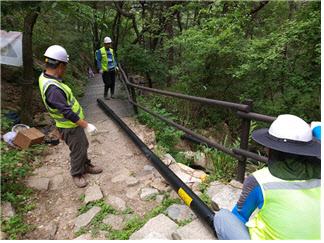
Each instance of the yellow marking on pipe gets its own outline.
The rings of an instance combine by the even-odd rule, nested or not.
[[[178,195],[183,199],[186,204],[190,207],[190,205],[193,199],[180,187],[178,191]]]

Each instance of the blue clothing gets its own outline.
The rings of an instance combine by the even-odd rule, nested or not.
[[[314,136],[319,139],[321,140],[321,126],[317,126],[312,130],[313,136]]]
[[[248,176],[244,182],[242,192],[238,201],[234,208],[233,207],[232,213],[236,216],[244,223],[246,223],[249,219],[251,215],[255,210],[257,207],[260,209],[262,208],[264,201],[263,194],[261,188],[259,184],[253,175],[254,174],[252,174]]]
[[[58,109],[60,113],[62,113],[64,117],[65,118],[70,120],[75,123],[81,118],[78,115],[72,111],[71,106],[68,105],[66,95],[63,90],[54,85],[49,85],[49,86],[46,91],[45,95],[46,97],[46,101],[49,106],[54,109]],[[63,79],[58,78],[48,74],[44,71],[44,76],[48,78],[54,79],[60,82],[63,82]]]
[[[113,68],[116,66],[117,68],[117,64],[116,61],[113,63],[113,58],[110,50],[105,49],[107,54],[108,64],[108,68],[109,72],[111,71],[115,71],[115,68]],[[101,56],[101,52],[100,49],[97,53],[97,63],[99,70],[102,70],[101,62],[102,54]],[[115,65],[114,67],[114,63],[115,63]]]

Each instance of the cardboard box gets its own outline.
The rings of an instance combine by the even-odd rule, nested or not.
[[[45,135],[36,129],[34,128],[29,128],[31,129],[21,130],[19,131],[13,142],[13,143],[22,148],[29,147],[30,147],[35,144],[40,144],[43,140],[45,136]]]

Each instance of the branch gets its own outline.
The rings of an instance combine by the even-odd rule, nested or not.
[[[267,4],[272,0],[267,0],[265,1],[261,1],[256,5],[250,9],[250,14],[253,15],[255,14]]]
[[[119,3],[120,2],[114,2],[114,6],[115,5],[118,12],[122,15],[131,19],[132,19],[133,27],[136,33],[137,37],[137,41],[135,39],[136,43],[138,40],[139,44],[141,44],[140,36],[137,26],[136,22],[135,15],[131,13],[123,11],[120,6]]]

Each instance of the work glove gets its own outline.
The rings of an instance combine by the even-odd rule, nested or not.
[[[116,71],[119,72],[119,68],[117,67],[116,66]]]
[[[99,133],[98,129],[93,125],[89,123],[88,124],[88,125],[85,129],[85,131],[91,135],[95,135],[95,134]]]
[[[101,70],[99,72],[102,76],[104,72],[105,71]]]

